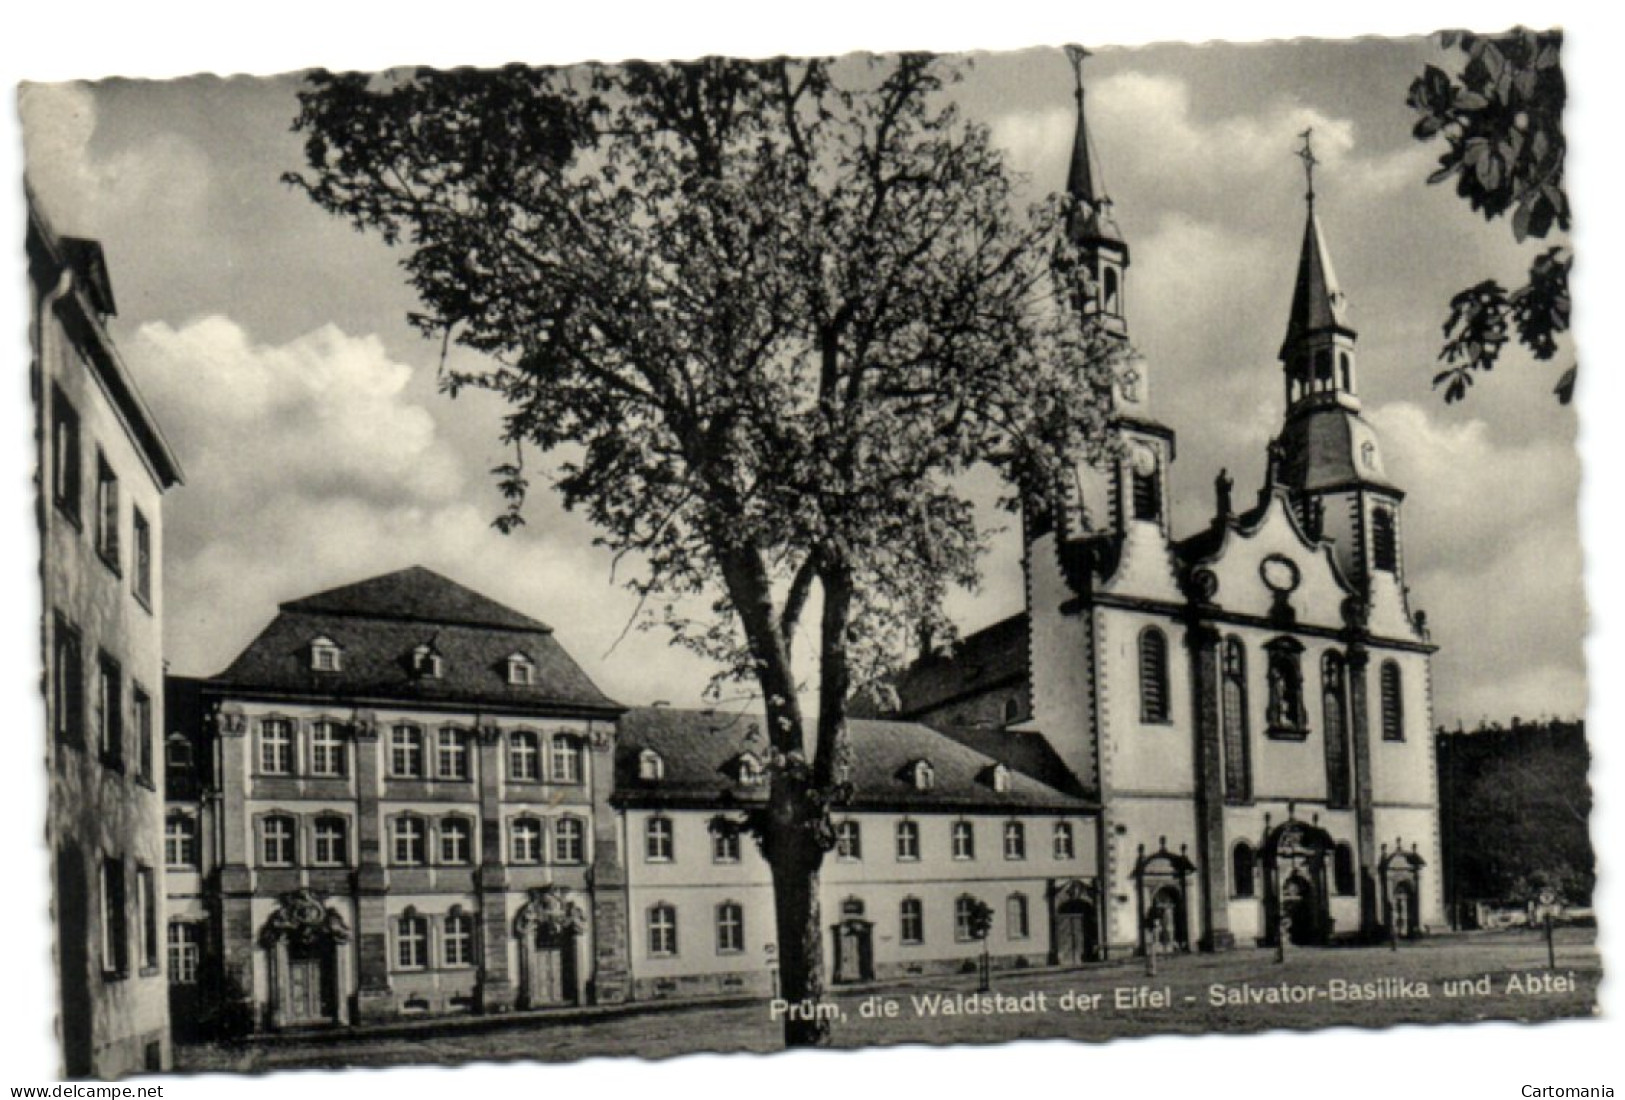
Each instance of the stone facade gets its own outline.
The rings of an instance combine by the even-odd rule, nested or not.
[[[95,241],[57,236],[31,202],[27,238],[32,305],[33,381],[39,448],[37,516],[41,533],[49,793],[47,835],[51,851],[61,1038],[68,1077],[110,1077],[169,1066],[161,841],[163,760],[156,741],[163,724],[162,595],[162,493],[180,482],[180,468],[109,338],[103,321],[115,308],[102,250]]]

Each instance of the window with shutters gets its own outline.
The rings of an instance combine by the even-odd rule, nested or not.
[[[1380,671],[1380,697],[1382,736],[1383,740],[1396,742],[1405,740],[1402,683],[1401,673],[1398,664],[1392,661],[1384,661]]]
[[[1151,723],[1166,723],[1169,719],[1169,689],[1167,640],[1162,631],[1154,627],[1147,627],[1139,635],[1139,657],[1141,721]]]
[[[1391,573],[1397,572],[1398,552],[1394,515],[1390,509],[1378,508],[1372,513],[1373,566],[1376,570]]]

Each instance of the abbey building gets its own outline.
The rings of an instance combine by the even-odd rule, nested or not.
[[[1246,501],[1221,471],[1211,521],[1195,532],[1174,532],[1167,505],[1176,431],[1156,419],[1145,365],[1115,393],[1115,458],[1082,469],[1024,523],[1025,610],[901,671],[885,713],[870,705],[852,724],[852,784],[821,879],[825,960],[835,983],[965,970],[985,949],[997,967],[1073,966],[1130,953],[1415,936],[1443,922],[1427,628],[1405,587],[1403,492],[1388,476],[1358,396],[1357,337],[1310,194],[1280,355],[1283,415],[1262,486]],[[773,903],[767,865],[737,822],[764,793],[765,741],[751,716],[622,705],[593,685],[549,626],[419,567],[293,600],[217,677],[170,681],[167,768],[168,965],[179,1017],[195,1017],[225,992],[247,1004],[258,1029],[774,989]],[[1130,251],[1096,182],[1081,96],[1068,186],[1077,210],[1070,229],[1087,260],[1086,309],[1125,341]]]

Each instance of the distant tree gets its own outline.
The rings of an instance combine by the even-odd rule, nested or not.
[[[1564,186],[1565,141],[1561,122],[1567,91],[1560,63],[1561,31],[1535,32],[1519,28],[1505,35],[1485,36],[1449,31],[1440,36],[1441,44],[1464,55],[1459,71],[1451,73],[1431,64],[1410,86],[1408,104],[1419,113],[1412,133],[1419,140],[1443,139],[1447,147],[1428,183],[1456,179],[1457,193],[1490,222],[1511,211],[1511,228],[1516,241],[1545,240],[1553,230],[1568,231],[1571,216]],[[1440,358],[1447,366],[1433,379],[1450,403],[1464,398],[1476,372],[1492,370],[1513,335],[1537,361],[1554,359],[1570,321],[1569,275],[1573,252],[1558,244],[1540,252],[1531,263],[1526,284],[1509,291],[1492,278],[1460,291],[1451,301]],[[1572,400],[1578,367],[1570,365],[1553,389],[1563,403]]]
[[[411,319],[425,334],[481,352],[490,366],[446,374],[446,387],[483,386],[507,398],[506,440],[559,454],[554,487],[601,530],[603,543],[642,567],[634,582],[648,624],[665,623],[677,642],[717,662],[717,681],[751,681],[762,697],[773,754],[767,807],[747,819],[773,872],[782,996],[795,1001],[824,992],[818,870],[834,839],[830,808],[848,796],[847,704],[854,683],[878,674],[922,622],[946,629],[941,600],[954,585],[973,584],[985,539],[958,479],[977,463],[1000,469],[1020,497],[1040,502],[1069,463],[1101,456],[1120,346],[1081,318],[1079,259],[1064,232],[1069,200],[1056,196],[1020,213],[1001,153],[945,97],[957,66],[926,55],[868,61],[707,61],[568,69],[313,75],[299,98],[308,172],[287,177],[322,207],[406,250],[403,264],[423,306]],[[791,653],[813,596],[819,597],[816,731],[809,744]],[[496,473],[511,505],[500,526],[519,524],[528,479],[520,452]],[[790,1045],[824,1042],[824,1021],[786,1021]]]

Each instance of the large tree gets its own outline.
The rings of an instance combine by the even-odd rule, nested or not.
[[[946,94],[957,67],[927,55],[856,61],[726,60],[566,69],[312,75],[299,99],[308,168],[287,178],[323,207],[398,246],[422,307],[411,319],[425,334],[478,351],[480,367],[446,372],[446,387],[485,386],[508,400],[505,434],[517,457],[496,472],[511,506],[498,525],[519,524],[527,481],[523,448],[548,453],[565,506],[585,511],[611,548],[634,564],[642,614],[717,663],[717,681],[747,681],[759,692],[773,752],[767,805],[746,819],[773,871],[782,995],[816,999],[824,993],[817,876],[834,836],[829,809],[849,794],[846,713],[853,686],[882,669],[921,624],[941,628],[941,601],[952,585],[973,583],[986,537],[960,487],[968,469],[990,463],[1009,477],[1011,501],[1041,502],[1067,463],[1099,457],[1120,348],[1075,308],[1086,283],[1065,231],[1068,200],[1058,195],[1021,211],[1012,177],[984,127],[965,120]],[[811,606],[818,649],[815,722],[805,717],[791,652]],[[790,1045],[823,1042],[823,1021],[787,1021]]]
[[[1517,242],[1538,241],[1570,228],[1570,210],[1564,184],[1566,143],[1561,123],[1567,90],[1560,62],[1561,31],[1535,32],[1520,28],[1503,35],[1483,36],[1460,31],[1440,34],[1440,46],[1459,55],[1454,73],[1430,64],[1412,83],[1407,102],[1418,114],[1412,134],[1420,141],[1442,140],[1445,147],[1429,183],[1455,182],[1458,195],[1489,222],[1511,213],[1511,230]],[[1532,259],[1525,284],[1510,290],[1488,278],[1454,295],[1444,327],[1445,343],[1439,356],[1446,366],[1434,376],[1448,403],[1464,398],[1477,373],[1492,370],[1513,336],[1537,362],[1554,359],[1569,327],[1571,250],[1561,243],[1543,249]],[[1561,374],[1553,390],[1564,403],[1571,401],[1578,371],[1572,363]]]

